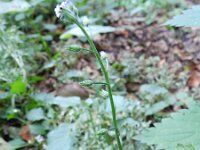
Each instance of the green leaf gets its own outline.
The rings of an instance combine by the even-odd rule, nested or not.
[[[1,9],[0,10],[0,14],[2,14],[10,12],[16,12],[23,11],[29,8],[30,8],[30,4],[25,1],[21,0],[14,0],[10,2],[0,2]]]
[[[172,19],[166,22],[164,25],[168,25],[180,27],[182,26],[189,27],[200,27],[200,6],[198,5],[196,6],[194,6],[190,9],[183,11],[183,14],[176,16]]]
[[[26,85],[22,80],[20,77],[19,79],[18,79],[14,82],[11,84],[11,87],[10,92],[13,94],[21,94],[26,92]]]
[[[73,132],[72,128],[70,124],[66,124],[64,123],[62,124],[55,129],[51,131],[48,135],[47,144],[47,149],[45,150],[71,150],[75,149],[73,147],[75,137],[74,130]]]
[[[122,96],[114,95],[113,96],[114,103],[115,105],[116,113],[124,112],[130,105],[133,106],[135,105],[133,102],[126,99]],[[105,106],[103,105],[99,107],[102,107],[102,111],[107,111],[105,112],[111,113],[112,111],[110,105],[110,100],[108,97],[105,102]]]
[[[43,103],[48,106],[49,105],[59,105],[57,106],[65,108],[69,107],[73,107],[79,105],[81,102],[80,97],[66,97],[58,96],[54,96],[50,94],[44,93],[38,93],[30,96],[37,101],[39,101]]]
[[[85,80],[79,83],[82,87],[83,86],[88,87],[93,85],[94,83],[94,81],[90,80]]]
[[[29,127],[31,134],[36,135],[41,135],[45,134],[45,129],[43,125],[39,124],[31,124],[33,125],[29,125]]]
[[[158,112],[171,105],[175,104],[176,100],[173,96],[168,96],[163,100],[153,104],[152,106],[145,111],[145,114],[146,116],[154,114]]]
[[[27,145],[22,139],[18,138],[15,139],[11,141],[9,141],[9,143],[12,147],[12,150],[15,149],[13,150],[24,147]]]
[[[191,145],[181,145],[183,144],[177,146],[177,150],[195,150],[195,148]]]
[[[33,109],[29,111],[26,115],[26,118],[30,121],[38,121],[44,119],[45,119],[45,117],[44,112],[42,108],[35,108],[37,109]]]
[[[106,26],[94,25],[90,25],[92,26],[85,27],[86,30],[90,35],[92,37],[96,35],[101,33],[105,33],[114,32],[115,30],[115,28],[114,27]],[[73,35],[79,37],[84,37],[84,35],[81,30],[77,27],[75,27],[70,30],[64,33],[60,36],[60,39],[65,39],[65,37],[69,37],[69,35]]]
[[[168,92],[165,88],[155,84],[145,84],[141,86],[139,91],[140,93],[145,95],[148,94],[153,95],[151,96],[163,95],[168,93]]]
[[[178,145],[191,145],[195,148],[193,149],[199,150],[200,148],[200,141],[199,143],[200,137],[200,127],[199,129],[200,123],[200,104],[196,102],[196,104],[191,106],[189,109],[185,109],[178,112],[172,114],[171,117],[163,119],[161,123],[156,123],[154,128],[150,128],[142,132],[141,135],[136,136],[135,138],[143,143],[145,143],[149,145],[156,145],[158,149],[172,150],[176,150]]]
[[[81,103],[80,98],[81,97],[64,97],[58,96],[54,98],[52,102],[52,104],[54,104],[64,108],[77,106],[78,105]]]

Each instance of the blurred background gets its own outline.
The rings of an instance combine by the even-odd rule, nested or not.
[[[0,0],[0,106],[0,150],[8,150],[12,149],[27,150],[99,150],[104,149],[109,150],[116,149],[116,144],[112,122],[109,100],[103,86],[81,87],[78,83],[87,79],[99,81],[103,80],[99,67],[93,55],[87,52],[75,53],[66,50],[71,45],[77,45],[83,48],[89,48],[86,39],[74,24],[64,24],[55,16],[54,9],[60,0]],[[200,41],[198,29],[172,27],[163,25],[168,19],[180,13],[185,9],[200,2],[196,0],[97,0],[74,0],[73,2],[79,10],[80,19],[88,18],[87,31],[91,36],[99,52],[105,52],[107,56],[104,60],[108,70],[113,90],[121,139],[125,150],[154,150],[154,147],[150,147],[137,141],[133,137],[149,126],[167,116],[171,113],[187,106],[186,99],[192,99],[199,100],[200,70]]]

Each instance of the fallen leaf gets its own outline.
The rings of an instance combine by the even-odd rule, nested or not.
[[[29,141],[33,139],[33,136],[30,132],[30,130],[28,126],[23,126],[20,131],[19,134],[22,139],[26,141]]]
[[[187,85],[190,87],[198,87],[200,84],[200,72],[199,72],[195,70],[196,71],[192,71],[190,76],[187,82]]]
[[[72,83],[70,84],[66,84],[59,88],[55,91],[51,94],[53,94],[59,96],[63,96],[67,97],[72,96],[78,96],[82,98],[83,99],[85,99],[89,97],[89,92],[85,89],[81,87],[78,83]]]

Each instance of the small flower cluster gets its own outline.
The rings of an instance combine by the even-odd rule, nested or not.
[[[62,17],[62,15],[64,12],[64,10],[69,17],[70,15],[70,18],[78,18],[78,11],[76,7],[74,5],[70,0],[66,0],[64,1],[60,4],[57,4],[56,8],[54,10],[57,17],[60,18]]]

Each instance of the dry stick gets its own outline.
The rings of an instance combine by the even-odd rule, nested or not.
[[[89,44],[97,59],[100,65],[102,73],[103,73],[105,80],[107,84],[106,84],[109,95],[110,102],[111,106],[113,122],[115,130],[115,135],[116,137],[119,150],[122,150],[122,146],[120,140],[118,126],[117,128],[116,114],[114,102],[112,94],[112,92],[109,79],[108,74],[104,66],[100,56],[93,42],[87,32],[84,28],[80,22],[76,21],[75,22],[75,23],[82,31],[86,37],[88,42],[89,42]]]

